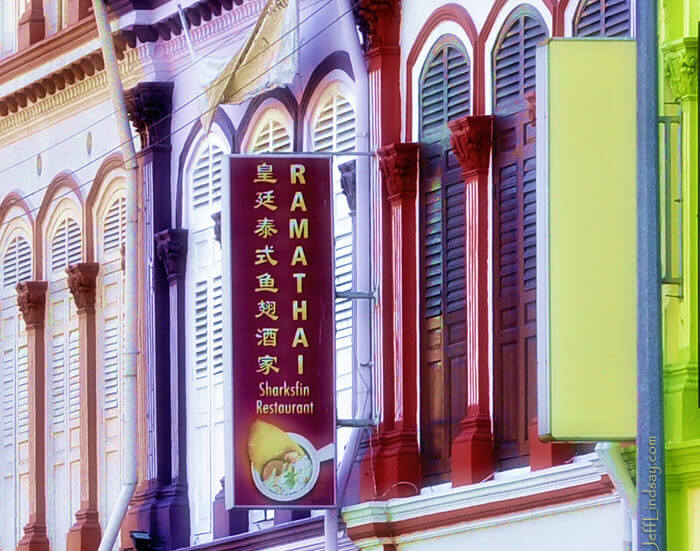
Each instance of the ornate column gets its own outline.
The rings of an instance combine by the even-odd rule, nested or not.
[[[181,504],[186,503],[186,489],[178,485],[173,486],[170,376],[171,372],[170,343],[170,291],[165,269],[156,259],[154,235],[171,226],[171,199],[170,188],[171,144],[170,137],[173,82],[148,82],[139,84],[125,93],[128,115],[140,137],[141,147],[137,157],[142,187],[143,211],[141,261],[144,285],[141,290],[140,300],[144,314],[144,330],[141,343],[142,349],[139,384],[140,447],[143,451],[139,458],[139,481],[128,514],[122,526],[122,541],[130,541],[129,531],[146,530],[158,545],[175,548],[188,545],[188,541],[178,541],[181,534],[190,532],[179,529],[188,522],[189,512]],[[172,492],[185,492],[177,500]]]
[[[25,0],[25,8],[20,18],[18,26],[18,50],[23,50],[35,43],[44,39],[45,35],[45,20],[42,0]]]
[[[97,452],[97,385],[95,305],[96,293],[96,278],[99,271],[99,263],[80,263],[66,268],[68,276],[68,285],[73,296],[79,318],[79,344],[80,356],[79,360],[80,410],[80,508],[76,513],[76,522],[69,530],[67,538],[67,551],[95,551],[99,545],[101,532],[98,515]]]
[[[394,401],[391,411],[392,419],[387,419],[390,411],[385,411],[385,424],[391,423],[392,430],[382,430],[379,435],[380,448],[375,465],[378,498],[413,495],[419,492],[421,480],[421,461],[419,451],[417,430],[418,422],[418,383],[417,371],[419,334],[416,321],[418,312],[416,207],[419,148],[415,143],[400,143],[383,147],[378,152],[382,181],[390,208],[391,241],[383,244],[390,249],[391,259],[385,266],[392,280],[393,294],[391,298],[392,330],[385,338],[383,344],[392,348],[394,361],[392,366],[383,366],[388,372]]]
[[[49,551],[46,522],[46,486],[45,461],[46,451],[45,420],[45,356],[44,333],[46,293],[49,284],[45,281],[26,281],[16,286],[18,304],[27,328],[28,346],[28,401],[29,417],[28,421],[29,513],[29,521],[24,527],[24,533],[17,547],[17,551]]]
[[[156,253],[164,269],[169,285],[169,346],[170,372],[171,484],[161,490],[158,518],[160,530],[164,530],[160,538],[169,538],[170,545],[165,547],[172,549],[189,545],[190,532],[189,521],[189,509],[187,489],[187,462],[186,433],[187,429],[186,408],[186,384],[187,378],[185,312],[185,279],[188,238],[188,231],[184,229],[167,229],[155,234]]]
[[[373,348],[372,355],[377,384],[374,390],[379,396],[381,407],[380,427],[372,435],[368,453],[363,458],[360,477],[360,497],[364,500],[375,499],[383,494],[381,481],[377,479],[374,464],[382,454],[382,435],[394,431],[394,410],[395,402],[393,376],[394,368],[393,327],[393,304],[391,212],[386,189],[380,176],[379,161],[376,157],[371,159],[370,182],[370,196],[372,215],[372,233],[375,237],[372,244],[372,287],[378,291],[379,298],[372,311]],[[370,118],[369,150],[376,150],[383,145],[399,142],[401,131],[401,105],[397,100],[400,96],[400,49],[399,45],[401,10],[401,0],[360,0],[354,8],[356,20],[364,39],[363,45],[368,66]]]
[[[489,220],[489,173],[493,128],[493,117],[489,115],[479,116],[467,116],[449,123],[452,147],[461,165],[465,182],[466,300],[466,363],[467,399],[466,417],[462,420],[460,433],[452,443],[452,481],[454,486],[480,482],[493,473],[495,467],[489,384],[489,302],[488,298]]]

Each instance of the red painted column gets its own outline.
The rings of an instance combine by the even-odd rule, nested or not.
[[[488,263],[489,253],[488,234],[489,227],[488,206],[489,202],[488,181],[493,129],[493,117],[489,115],[479,116],[467,116],[449,123],[453,149],[461,164],[465,181],[466,293],[466,344],[467,413],[461,424],[461,431],[452,443],[452,481],[454,486],[477,483],[490,476],[495,468],[492,420],[490,415]]]
[[[46,448],[45,425],[45,353],[44,338],[46,293],[48,285],[47,281],[27,281],[17,284],[17,302],[27,328],[28,338],[28,401],[29,417],[28,421],[29,511],[29,519],[23,530],[24,534],[17,546],[17,551],[49,551],[46,520],[46,483],[45,458]]]
[[[391,274],[393,288],[392,307],[392,328],[391,341],[385,337],[383,344],[392,348],[394,358],[392,380],[394,400],[393,415],[393,431],[386,430],[380,433],[380,449],[378,465],[378,487],[379,498],[417,494],[420,486],[421,466],[417,432],[418,420],[418,377],[417,373],[418,349],[417,298],[418,294],[416,236],[417,217],[416,210],[419,149],[416,143],[401,143],[382,147],[378,153],[382,181],[390,207],[391,240],[388,244],[391,252],[390,264],[384,266]]]

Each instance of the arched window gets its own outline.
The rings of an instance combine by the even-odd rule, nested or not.
[[[526,96],[535,92],[535,51],[537,44],[547,37],[548,31],[539,13],[527,6],[520,6],[513,11],[504,24],[493,52],[494,92],[495,105],[493,174],[494,190],[493,219],[494,266],[493,271],[494,323],[493,352],[494,432],[495,454],[499,468],[508,468],[527,464],[529,455],[528,424],[536,415],[536,257],[535,168],[536,164],[535,123],[527,107]]]
[[[621,37],[630,36],[630,0],[582,0],[579,5],[574,20],[574,35],[578,37]]]
[[[289,129],[279,119],[274,116],[274,110],[270,110],[271,113],[263,116],[257,126],[251,148],[253,153],[274,152],[272,153],[289,152],[292,150],[292,143]]]
[[[421,72],[419,88],[419,138],[421,145],[420,221],[421,315],[421,377],[425,391],[421,397],[421,444],[424,475],[436,481],[449,474],[452,436],[458,434],[459,423],[466,413],[461,406],[453,407],[452,393],[465,393],[464,381],[465,297],[465,195],[461,169],[451,150],[447,122],[470,114],[470,62],[463,44],[455,36],[445,35],[431,48]]]
[[[355,111],[347,94],[337,82],[330,85],[322,92],[317,109],[311,122],[313,150],[319,152],[339,152],[355,150]],[[334,224],[335,252],[335,289],[341,291],[351,291],[353,287],[353,222],[348,204],[341,187],[339,165],[352,159],[349,157],[333,156]],[[348,300],[336,300],[335,307],[336,341],[336,371],[337,411],[341,417],[352,417],[352,337],[353,333],[352,320],[352,302]],[[343,435],[339,435],[339,451],[346,444]]]
[[[124,303],[124,273],[122,269],[122,252],[125,245],[126,205],[123,179],[114,179],[105,191],[95,219],[96,259],[99,264],[96,301],[98,386],[98,452],[100,459],[98,463],[98,509],[102,522],[109,519],[121,487],[121,373],[125,310]]]
[[[528,93],[535,91],[535,66],[536,46],[548,36],[547,28],[539,14],[529,6],[520,6],[512,12],[505,23],[495,47],[493,56],[494,110],[498,114],[517,111]]]
[[[82,261],[81,229],[72,212],[61,215],[58,222],[52,225],[48,241],[50,269],[48,273],[49,284],[46,333],[47,387],[46,393],[47,407],[47,526],[54,550],[61,551],[65,550],[67,533],[74,520],[74,514],[80,506],[80,405],[79,336],[78,315],[67,285],[66,266]]]
[[[186,297],[188,357],[187,405],[188,425],[188,479],[192,542],[195,544],[211,540],[213,536],[212,504],[221,487],[220,480],[224,477],[223,421],[223,336],[221,262],[221,248],[215,237],[213,214],[221,210],[221,171],[225,147],[223,141],[213,132],[204,138],[194,154],[188,178],[186,198],[186,222],[189,232]]]
[[[28,459],[27,455],[28,441],[28,348],[26,327],[16,305],[15,287],[17,283],[31,279],[32,253],[28,239],[21,235],[14,235],[2,250],[2,288],[0,340],[2,344],[2,358],[0,366],[0,501],[2,505],[0,517],[0,549],[14,549],[22,533],[22,528],[28,521]]]

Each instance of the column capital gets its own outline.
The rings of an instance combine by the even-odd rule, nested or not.
[[[99,271],[99,263],[77,263],[66,267],[66,272],[68,276],[68,285],[74,300],[78,313],[82,313],[86,311],[93,311],[95,306],[96,294],[96,278]]]
[[[419,153],[419,146],[415,143],[395,143],[383,147],[378,150],[378,159],[383,183],[386,188],[390,202],[397,196],[415,194],[417,190],[417,180]]]
[[[400,22],[401,0],[359,0],[355,7],[355,17],[363,37],[363,49],[367,52],[371,52],[380,48],[390,46],[398,46],[400,34]]]
[[[356,211],[356,161],[354,160],[339,165],[338,167],[341,174],[341,180],[340,180],[343,193],[345,196],[347,201],[351,216],[354,216]]]
[[[128,116],[139,134],[142,148],[146,148],[157,144],[170,145],[170,132],[171,122],[173,82],[143,82],[125,92],[125,98]]]
[[[493,115],[479,115],[477,116],[466,116],[447,123],[451,134],[451,144],[465,174],[473,172],[488,172],[492,144],[493,124]]]
[[[697,66],[698,52],[698,38],[683,38],[662,45],[664,75],[668,79],[671,91],[676,101],[691,100],[698,97],[698,70]]]
[[[184,277],[186,268],[188,230],[184,229],[175,229],[171,228],[160,232],[154,235],[157,254],[165,269],[168,279],[171,280]]]
[[[16,284],[17,302],[27,328],[32,328],[44,325],[45,313],[46,292],[48,287],[48,281],[26,281]]]

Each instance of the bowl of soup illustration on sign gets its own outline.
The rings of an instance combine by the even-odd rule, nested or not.
[[[288,502],[296,500],[308,494],[313,488],[318,480],[321,464],[334,458],[335,445],[331,443],[318,450],[302,435],[291,432],[286,432],[271,424],[256,419],[251,426],[248,444],[248,449],[251,466],[251,472],[254,484],[259,492],[270,499],[280,502]]]

